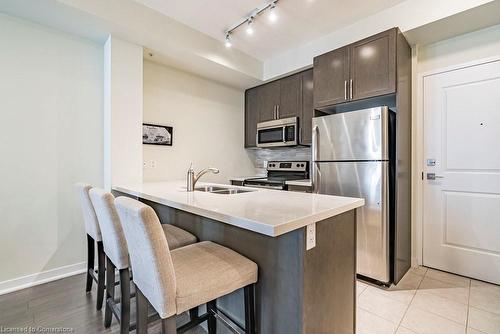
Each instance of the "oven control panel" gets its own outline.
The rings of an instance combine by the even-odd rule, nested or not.
[[[309,162],[307,161],[269,161],[267,165],[267,170],[270,171],[307,171],[308,169]]]

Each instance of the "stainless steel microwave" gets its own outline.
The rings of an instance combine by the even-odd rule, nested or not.
[[[257,126],[256,142],[258,147],[270,147],[291,146],[298,145],[298,117],[291,117],[289,118],[281,119],[258,123]]]

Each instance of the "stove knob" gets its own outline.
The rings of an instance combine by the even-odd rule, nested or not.
[[[296,167],[300,167],[300,164],[296,164]]]
[[[304,164],[301,164],[301,167],[304,167]]]

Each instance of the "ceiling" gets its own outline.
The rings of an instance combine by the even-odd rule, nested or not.
[[[280,0],[276,8],[278,19],[272,24],[267,18],[265,13],[254,20],[254,33],[251,37],[246,34],[244,26],[231,35],[234,47],[254,57],[263,61],[280,54],[290,49],[349,25],[361,19],[402,2],[405,0]],[[223,42],[225,31],[239,22],[250,14],[255,8],[260,7],[271,0],[134,0],[166,15],[188,26]]]

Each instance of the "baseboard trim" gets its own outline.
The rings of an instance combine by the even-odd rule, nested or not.
[[[81,262],[75,264],[64,266],[41,272],[20,277],[13,279],[0,282],[0,295],[6,294],[12,292],[31,287],[45,283],[57,280],[78,274],[85,273],[87,269],[87,262]]]

